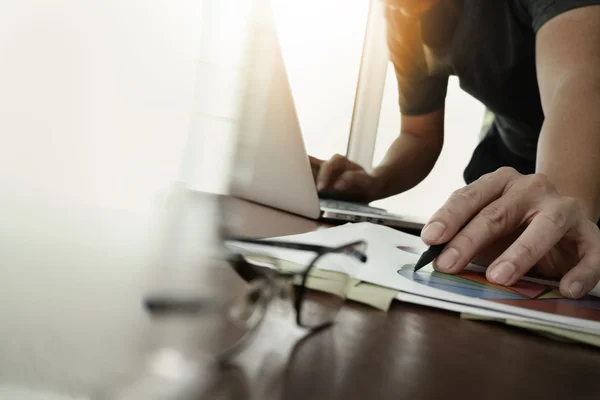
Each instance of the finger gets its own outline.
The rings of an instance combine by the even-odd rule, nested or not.
[[[534,217],[529,225],[513,244],[506,249],[488,268],[486,275],[488,280],[495,283],[505,285],[512,285],[522,277],[544,256],[556,245],[575,224],[577,215],[577,205],[568,200],[548,207]]]
[[[348,164],[348,160],[344,157],[336,153],[331,159],[327,161],[322,163],[320,167],[319,172],[317,179],[317,190],[321,191],[329,187],[346,169]]]
[[[559,289],[562,295],[566,297],[576,299],[586,295],[597,285],[600,280],[600,232],[593,222],[589,221],[584,221],[588,225],[579,229],[582,233],[584,244],[584,255],[577,265],[561,278]]]
[[[449,241],[469,220],[486,206],[500,197],[509,183],[520,174],[511,168],[501,168],[492,173],[484,175],[474,182],[454,192],[441,208],[433,214],[422,231],[421,237],[425,243],[430,245],[443,243]]]
[[[309,155],[309,160],[313,177],[313,178],[316,184],[319,172],[320,166],[322,165],[323,161],[314,157],[310,156]]]
[[[527,208],[524,199],[519,192],[514,192],[505,195],[485,207],[473,217],[471,221],[452,238],[445,247],[443,252],[434,261],[434,266],[443,272],[454,273],[461,271],[479,252],[516,229],[522,224]]]
[[[589,293],[598,283],[600,279],[600,253],[594,252],[582,258],[578,264],[561,279],[559,288],[562,295],[569,298],[577,299],[582,297]]]
[[[309,155],[309,160],[311,167],[315,168],[319,168],[324,161],[315,157]]]
[[[368,184],[369,177],[362,171],[358,170],[356,171],[346,171],[339,176],[333,183],[333,189],[339,192],[344,192],[354,194],[364,194],[365,191]]]
[[[317,180],[319,171],[318,169],[312,168],[311,170],[314,183],[317,184]]]

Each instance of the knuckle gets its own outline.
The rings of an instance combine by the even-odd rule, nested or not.
[[[514,184],[517,177],[522,175],[512,167],[501,167],[494,171],[481,176],[477,181],[485,182],[489,185],[498,186],[504,186],[505,190],[509,188]]]
[[[478,245],[478,241],[468,232],[461,231],[455,235],[453,242],[458,245],[458,247],[466,249],[470,252],[475,249]]]
[[[466,203],[471,206],[475,206],[475,205],[479,204],[480,198],[481,197],[480,193],[471,186],[466,186],[457,190],[456,190],[451,194],[450,198],[452,202],[462,203]]]
[[[355,171],[345,171],[339,176],[338,180],[342,180],[347,182],[348,183],[354,183],[357,179],[357,175],[353,172]]]
[[[498,171],[494,171],[492,172],[488,172],[481,175],[478,179],[479,180],[489,180],[493,178],[494,176],[498,174]],[[502,168],[504,168],[503,166]]]
[[[362,170],[356,170],[349,174],[352,179],[357,180],[363,181],[364,180],[368,177],[367,176]]]
[[[580,210],[579,203],[575,198],[567,196],[564,196],[562,199],[563,208],[564,208],[566,213],[570,215],[572,215],[576,214]]]
[[[541,173],[536,173],[529,176],[528,183],[529,188],[535,190],[540,191],[544,193],[556,193],[556,189],[551,181],[545,174]]]
[[[496,179],[497,177],[502,175],[502,172],[496,171],[492,171],[494,172],[489,172],[482,175],[477,179],[477,181],[482,182],[486,182],[493,183]],[[506,167],[501,167],[504,168]]]
[[[557,230],[561,231],[567,229],[570,218],[568,213],[564,211],[559,208],[553,212],[548,214],[541,214],[540,216],[548,221]]]
[[[546,219],[557,231],[564,231],[568,229],[578,211],[578,205],[577,200],[569,197],[563,197],[557,206],[552,208],[550,212],[539,214],[539,216]]]
[[[503,230],[507,227],[508,223],[508,212],[506,208],[498,205],[491,204],[486,207],[480,211],[479,216],[493,231],[498,230]]]
[[[519,261],[519,264],[531,264],[537,262],[539,258],[538,255],[537,247],[530,243],[521,243],[517,242],[513,244],[515,246],[514,250],[516,255],[515,259]]]
[[[494,172],[491,174],[495,174],[506,179],[511,179],[521,174],[515,169],[511,167],[510,167],[505,166],[498,169]]]
[[[330,159],[330,163],[336,165],[344,162],[345,161],[345,157],[340,154],[334,154]]]

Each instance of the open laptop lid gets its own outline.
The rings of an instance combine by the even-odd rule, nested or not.
[[[234,196],[317,220],[320,215],[319,201],[307,154],[277,33],[273,12],[269,1],[257,1],[252,29],[250,33],[251,43],[248,47],[247,72],[244,85],[245,89],[241,109],[237,148],[235,160],[233,181],[231,192]]]

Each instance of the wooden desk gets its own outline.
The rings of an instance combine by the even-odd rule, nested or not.
[[[256,354],[264,353],[265,363],[250,364],[250,376],[260,375],[255,371],[270,365],[268,361],[278,354],[279,367],[274,369],[274,377],[255,380],[244,389],[261,399],[497,399],[600,398],[600,351],[589,347],[561,343],[522,331],[498,325],[461,320],[458,314],[420,306],[395,302],[389,312],[385,314],[355,303],[347,305],[332,328],[296,344],[290,353],[267,340],[256,344]],[[260,236],[280,235],[285,229],[290,234],[316,229],[317,223],[244,202],[238,201],[239,213],[244,216],[246,233],[260,232]],[[280,331],[262,330],[268,338],[284,335],[282,326]],[[252,227],[261,228],[254,232]]]
[[[141,299],[147,289],[146,282],[162,280],[160,272],[168,262],[140,249],[154,242],[139,233],[148,231],[146,222],[134,215],[116,212],[89,219],[83,228],[58,235],[54,232],[36,232],[37,237],[24,244],[17,236],[9,238],[14,245],[27,246],[31,251],[7,256],[5,246],[0,271],[0,399],[12,399],[28,392],[28,398],[62,399],[65,392],[78,398],[117,399],[200,398],[193,388],[206,378],[205,371],[194,369],[165,343],[160,343],[160,333],[172,328],[174,337],[187,342],[189,362],[195,357],[195,337],[182,334],[181,328],[194,322],[173,321],[173,326],[157,326],[141,308]],[[600,399],[600,352],[588,347],[563,344],[502,326],[460,320],[456,314],[398,302],[387,314],[356,304],[349,304],[341,311],[337,324],[308,338],[284,317],[274,312],[263,324],[256,338],[231,366],[222,371],[203,398],[218,399],[340,399],[344,400],[387,399]],[[319,227],[318,223],[236,200],[233,206],[239,217],[237,231],[244,235],[267,236],[305,232]],[[175,287],[185,291],[193,277],[184,273]],[[184,383],[191,390],[187,396],[175,397],[175,388]],[[229,288],[234,292],[242,284],[232,276]],[[64,261],[49,265],[47,259]],[[180,260],[174,250],[172,260]]]

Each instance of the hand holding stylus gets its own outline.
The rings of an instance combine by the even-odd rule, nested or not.
[[[424,254],[419,266],[435,255],[434,267],[441,272],[457,273],[463,270],[472,259],[500,240],[513,235],[515,239],[490,264],[486,273],[487,279],[494,283],[510,286],[530,271],[549,278],[561,278],[560,289],[563,296],[573,298],[583,297],[600,281],[600,231],[597,226],[584,212],[576,200],[560,194],[548,178],[540,174],[523,175],[510,168],[501,168],[495,172],[485,175],[471,184],[455,192],[431,218],[422,231],[421,237],[426,244],[434,247]]]

